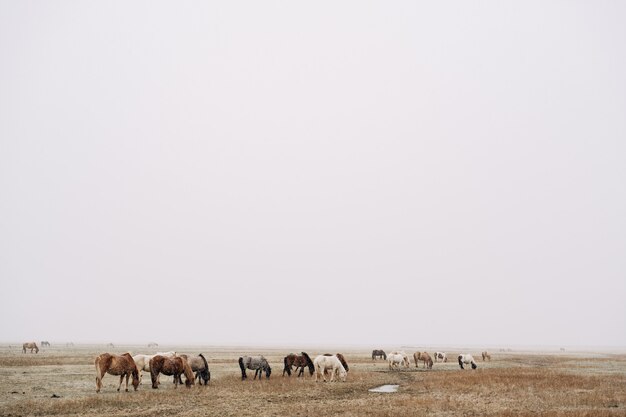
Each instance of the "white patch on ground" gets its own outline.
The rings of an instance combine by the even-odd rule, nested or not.
[[[399,385],[392,385],[386,384],[388,385],[382,385],[378,387],[370,389],[369,388],[369,392],[386,393],[390,393],[397,392]]]

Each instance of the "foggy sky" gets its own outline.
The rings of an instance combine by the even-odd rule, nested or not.
[[[443,344],[626,345],[626,24],[626,3],[617,1],[556,1],[510,2],[225,1],[221,2],[0,1],[0,341],[51,340],[76,342],[242,344]]]

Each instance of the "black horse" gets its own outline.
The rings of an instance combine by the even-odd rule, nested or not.
[[[387,357],[386,353],[382,350],[373,350],[372,353],[372,360],[374,360],[378,358],[381,358],[385,360],[387,359]]]

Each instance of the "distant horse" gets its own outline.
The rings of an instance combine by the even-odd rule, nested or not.
[[[168,352],[158,352],[152,355],[138,354],[133,356],[133,359],[135,362],[139,371],[140,379],[140,384],[142,381],[143,372],[150,372],[150,367],[149,363],[150,359],[151,359],[157,355],[168,357],[172,357],[176,356],[176,351],[170,351]],[[158,378],[157,376],[157,383],[159,383]]]
[[[463,365],[471,364],[472,369],[476,369],[477,365],[474,359],[471,354],[459,354],[458,357],[458,362],[461,369],[465,369]]]
[[[320,355],[316,357],[314,361],[314,365],[316,370],[316,376],[315,380],[317,383],[321,375],[323,379],[326,383],[326,372],[330,372],[330,382],[333,382],[336,374],[338,375],[341,381],[346,381],[347,371],[338,355]]]
[[[443,362],[447,362],[447,356],[445,352],[435,352],[434,357],[434,362],[439,362],[437,361]]]
[[[27,342],[23,344],[23,353],[26,353],[26,349],[30,349],[30,353],[33,353],[33,349],[37,354],[39,351],[39,349],[36,343],[34,342]]]
[[[120,391],[124,377],[126,377],[126,392],[128,392],[128,381],[130,376],[132,375],[132,384],[136,392],[139,382],[139,378],[137,366],[129,353],[125,353],[122,355],[113,355],[108,353],[104,353],[95,358],[96,378],[96,392],[100,392],[102,385],[102,379],[105,373],[113,375],[120,375],[120,382],[117,391]]]
[[[424,368],[428,367],[428,369],[432,369],[433,364],[433,360],[427,352],[415,352],[413,356],[414,356],[415,364],[417,368],[418,366],[418,361],[422,360],[424,367]]]
[[[301,355],[297,355],[292,353],[284,357],[284,362],[283,377],[287,373],[289,377],[291,374],[292,366],[295,366],[295,371],[297,372],[299,367],[300,368],[299,372],[297,376],[299,377],[303,375],[305,366],[309,368],[310,375],[312,376],[315,371],[314,363],[306,352],[301,352]]]
[[[73,347],[75,346],[73,342],[68,342],[67,344],[66,342],[66,347]]]
[[[154,342],[152,342],[148,344],[147,347],[151,348],[155,348],[158,347],[158,344]]]
[[[50,343],[47,341],[41,341],[41,345],[42,349],[44,347],[50,347]]]
[[[410,361],[408,356],[405,351],[394,351],[390,353],[396,355],[401,355],[403,358],[403,364],[405,367],[409,367],[410,365]]]
[[[404,356],[398,353],[390,353],[387,358],[388,360],[389,369],[399,369],[401,365],[405,363],[405,359]]]
[[[112,348],[114,348],[115,347],[113,343],[109,343],[108,345],[107,343],[107,347]]]
[[[185,358],[191,368],[192,372],[195,372],[195,376],[198,380],[199,385],[208,385],[211,376],[208,364],[203,354],[202,353],[197,356],[192,357],[182,354],[180,356]],[[179,383],[182,384],[182,380],[179,375]]]
[[[380,358],[384,360],[387,360],[387,356],[385,352],[382,350],[376,350],[376,349],[372,351],[372,360],[376,360],[374,359]]]
[[[185,384],[188,388],[195,383],[195,378],[190,366],[186,358],[178,356],[170,357],[159,355],[155,355],[149,362],[152,385],[152,389],[157,389],[159,384],[158,381],[158,377],[160,373],[170,376],[174,376],[174,380],[175,388],[177,388],[179,381],[182,381],[179,375],[184,374],[186,378]]]
[[[488,360],[490,361],[491,359],[491,355],[486,351],[481,352],[483,361]]]
[[[250,357],[248,356],[244,356],[239,358],[238,362],[242,373],[242,381],[247,379],[246,369],[254,370],[255,374],[254,379],[256,379],[258,374],[260,381],[263,370],[266,374],[266,379],[269,379],[271,374],[271,368],[268,362],[265,357],[261,356]]]

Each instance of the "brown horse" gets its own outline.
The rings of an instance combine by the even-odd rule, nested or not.
[[[26,353],[26,349],[30,349],[30,353],[33,353],[33,349],[37,354],[39,351],[39,349],[36,343],[34,342],[28,342],[23,344],[23,353]]]
[[[309,368],[310,375],[312,376],[315,371],[314,363],[306,352],[301,352],[301,355],[297,355],[292,353],[284,357],[284,364],[283,377],[286,373],[291,377],[292,366],[295,366],[296,373],[300,367],[300,369],[297,376],[299,377],[303,375],[305,366]]]
[[[132,384],[136,392],[139,382],[139,375],[137,367],[129,352],[122,355],[112,355],[108,353],[104,353],[95,358],[96,376],[96,392],[100,392],[102,385],[102,379],[105,373],[108,373],[112,375],[120,375],[120,382],[117,391],[120,391],[124,376],[126,377],[126,392],[128,392],[128,381],[130,376],[132,375]]]
[[[483,361],[488,360],[490,361],[491,360],[491,356],[487,351],[483,351],[482,353],[482,357]]]
[[[186,377],[185,384],[188,388],[194,384],[195,377],[186,358],[178,356],[174,357],[167,357],[159,355],[155,355],[149,362],[153,390],[158,388],[158,375],[162,373],[169,376],[174,376],[175,389],[178,385],[180,379],[181,381],[180,375],[184,373],[185,377]]]
[[[418,366],[418,361],[423,361],[423,364],[424,368],[428,367],[428,369],[432,369],[433,363],[433,361],[430,355],[426,352],[415,352],[413,356],[414,356],[414,360],[417,368]]]

